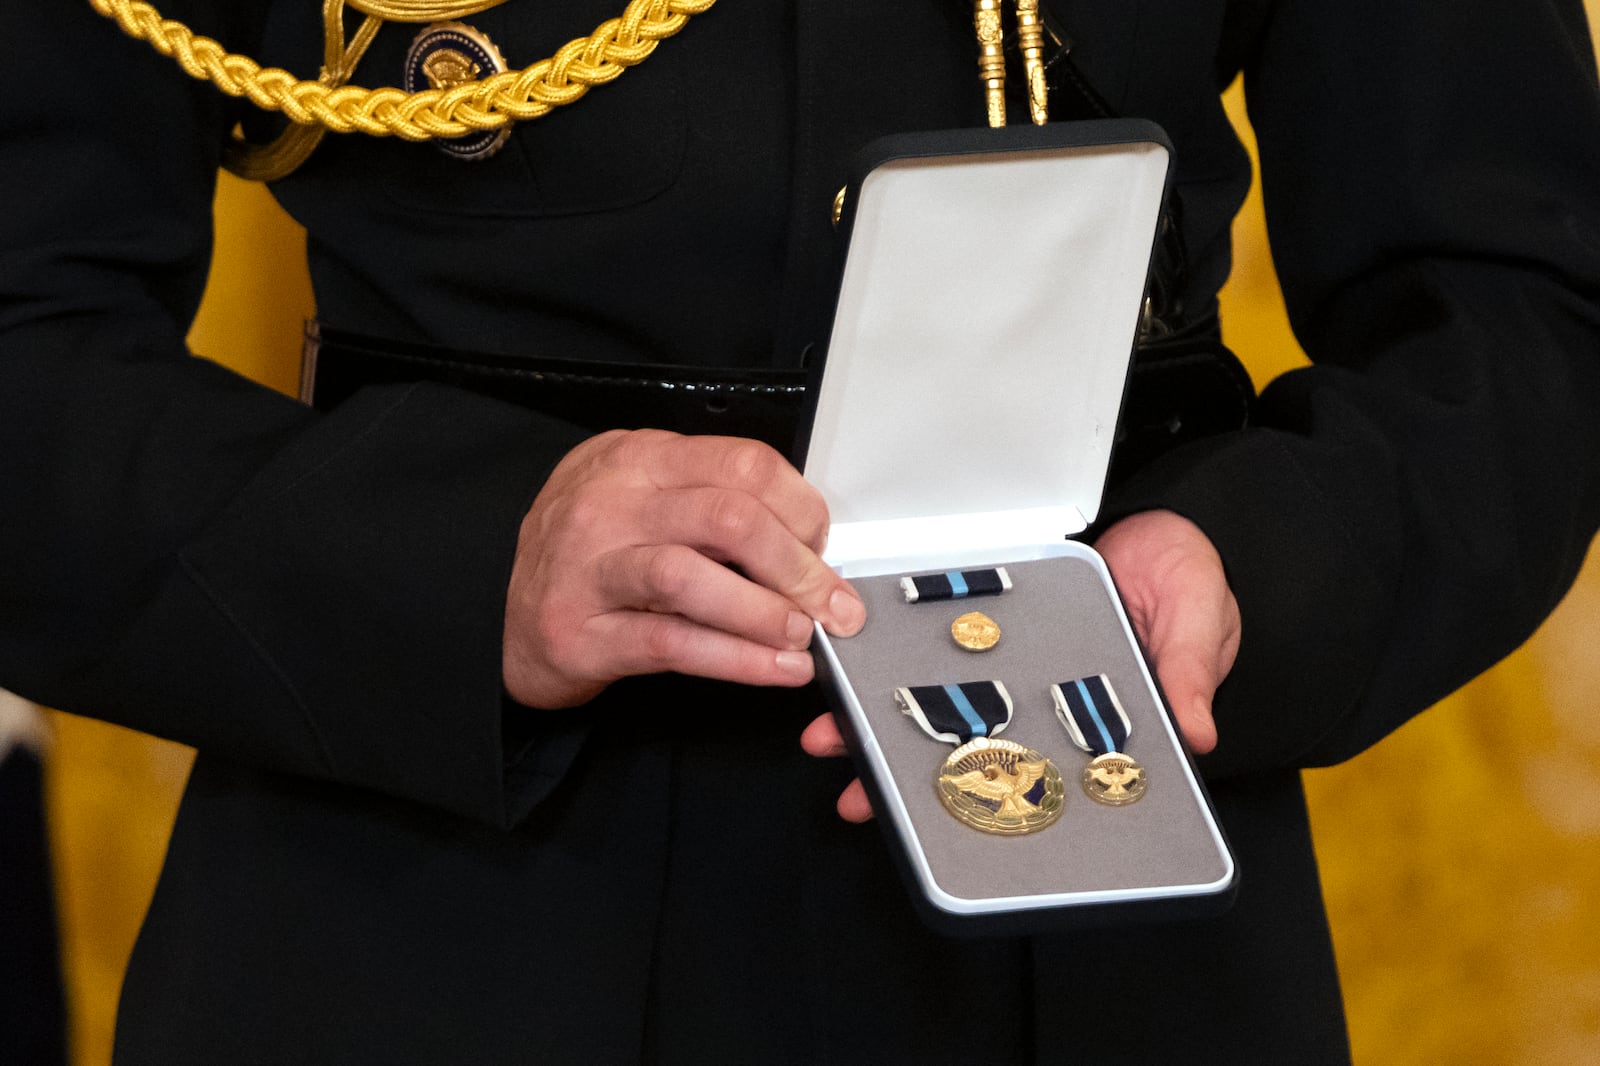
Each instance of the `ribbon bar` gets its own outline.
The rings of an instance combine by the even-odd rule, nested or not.
[[[1013,587],[1005,567],[997,567],[965,571],[955,571],[911,577],[902,577],[900,582],[906,602],[939,601],[975,595],[997,595]]]

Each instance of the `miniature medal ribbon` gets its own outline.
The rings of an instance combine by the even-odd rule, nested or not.
[[[1019,835],[1041,830],[1060,818],[1065,790],[1060,773],[1047,757],[1019,743],[993,738],[1011,722],[1013,706],[1010,695],[998,680],[955,684],[897,688],[895,693],[898,704],[930,737],[958,745],[937,773],[936,786],[942,805],[963,824],[990,834]]]
[[[907,603],[939,601],[975,595],[997,595],[1013,587],[1005,567],[963,571],[951,571],[935,574],[903,577],[899,580]]]
[[[1144,794],[1147,784],[1145,770],[1123,752],[1132,730],[1129,718],[1105,674],[1051,685],[1050,690],[1057,714],[1075,745],[1095,756],[1080,776],[1082,787],[1090,798],[1107,805],[1120,806],[1135,802]]]

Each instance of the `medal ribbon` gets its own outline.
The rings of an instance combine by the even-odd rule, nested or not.
[[[1056,712],[1076,746],[1097,756],[1123,751],[1131,731],[1131,724],[1106,675],[1095,675],[1090,677],[1059,683],[1051,686],[1051,694],[1056,706]]]
[[[1012,700],[1000,681],[981,681],[956,684],[905,687],[896,689],[896,698],[903,711],[915,719],[924,732],[935,739],[954,744],[963,744],[977,737],[993,737],[1005,729],[1012,717]]]

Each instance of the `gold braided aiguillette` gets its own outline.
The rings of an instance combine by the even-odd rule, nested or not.
[[[582,97],[592,86],[605,84],[652,54],[658,42],[679,32],[691,17],[709,10],[716,0],[630,0],[622,16],[605,21],[588,36],[570,41],[550,57],[519,71],[508,71],[465,85],[408,93],[394,86],[371,89],[344,84],[383,20],[422,23],[462,18],[499,5],[506,0],[323,0],[326,41],[324,68],[318,80],[307,81],[279,68],[263,68],[249,57],[227,52],[221,44],[163,16],[144,0],[87,0],[96,12],[116,22],[124,32],[174,59],[191,77],[212,83],[231,96],[246,98],[264,110],[280,112],[307,132],[290,131],[269,146],[251,146],[237,140],[228,160],[229,168],[260,181],[283,176],[307,157],[325,131],[354,132],[420,141],[503,127],[506,123],[534,119]],[[345,5],[368,16],[347,48],[344,43],[342,15]]]

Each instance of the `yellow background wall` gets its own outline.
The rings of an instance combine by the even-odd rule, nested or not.
[[[1579,583],[1551,620],[1514,656],[1361,757],[1336,768],[1306,774],[1357,1064],[1572,1064],[1600,1062],[1600,653],[1600,553],[1593,553]],[[48,781],[76,1066],[107,1064],[120,976],[151,893],[191,754],[182,747],[72,716],[53,715],[57,737]],[[313,311],[304,274],[262,275],[259,264],[298,262],[304,239],[261,189],[225,178],[218,199],[219,253],[191,346],[285,393],[296,388],[299,323]],[[1223,299],[1228,338],[1260,383],[1303,360],[1286,327],[1255,196],[1236,227],[1237,268]],[[1246,128],[1237,89],[1228,98],[1237,123]],[[1586,0],[1592,24],[1600,13],[1600,0]]]

